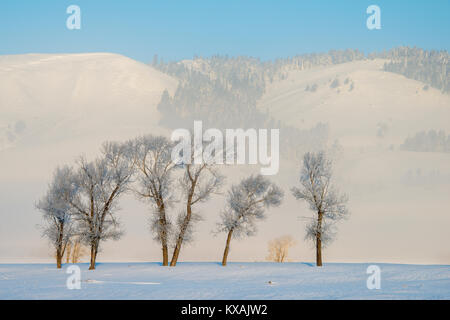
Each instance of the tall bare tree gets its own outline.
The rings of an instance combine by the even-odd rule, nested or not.
[[[226,207],[221,216],[221,221],[218,225],[218,231],[227,233],[226,243],[222,261],[222,265],[226,267],[228,254],[230,249],[230,243],[232,238],[237,238],[252,235],[256,233],[256,221],[261,220],[265,218],[265,209],[272,206],[280,206],[283,196],[283,191],[276,185],[261,175],[256,175],[244,179],[237,185],[233,185],[228,193],[226,203]]]
[[[47,237],[54,247],[56,252],[55,254],[56,258],[57,268],[61,268],[62,264],[62,260],[67,246],[70,242],[71,238],[74,233],[74,225],[71,214],[72,213],[70,203],[76,196],[78,190],[73,177],[72,169],[66,166],[56,169],[47,192],[35,207],[42,212],[45,223],[43,235]]]
[[[223,184],[224,178],[215,167],[214,163],[204,162],[201,164],[183,164],[184,168],[184,174],[180,181],[181,188],[186,204],[185,211],[180,214],[177,219],[177,234],[175,240],[175,245],[171,261],[170,266],[176,266],[183,241],[184,242],[192,240],[193,224],[201,219],[200,215],[193,211],[194,206],[208,200],[212,194],[217,193]]]
[[[348,210],[346,206],[348,199],[347,195],[340,193],[332,182],[332,161],[326,157],[326,153],[322,151],[315,153],[309,152],[304,155],[303,166],[300,177],[300,187],[295,187],[290,190],[297,199],[306,201],[310,205],[310,209],[316,214],[312,221],[306,228],[306,238],[315,242],[316,250],[316,266],[322,266],[322,245],[326,244],[332,241],[333,237],[333,223],[344,218],[348,215]]]
[[[133,165],[130,159],[130,151],[128,145],[111,142],[106,142],[102,148],[102,156],[91,162],[86,161],[83,157],[79,161],[79,167],[76,177],[77,184],[79,188],[79,193],[71,203],[74,210],[74,216],[77,221],[77,232],[86,244],[90,246],[90,270],[95,269],[97,255],[101,241],[109,239],[118,240],[122,234],[119,222],[116,215],[117,211],[117,203],[121,195],[127,191],[133,174]]]
[[[173,143],[163,136],[157,136],[147,135],[130,142],[133,144],[134,156],[134,162],[138,170],[138,188],[134,191],[140,199],[152,205],[154,210],[151,220],[151,228],[155,235],[155,240],[159,241],[162,248],[163,266],[168,266],[168,246],[169,240],[172,230],[172,224],[166,213],[167,208],[172,204],[174,195],[174,189],[172,176],[172,172],[176,167],[171,158],[171,152],[173,147]]]

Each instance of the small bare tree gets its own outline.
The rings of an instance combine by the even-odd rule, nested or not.
[[[168,244],[172,229],[172,225],[166,213],[166,209],[173,203],[174,190],[172,178],[172,171],[176,167],[171,158],[171,152],[174,145],[168,139],[162,136],[156,136],[148,135],[139,138],[132,142],[134,153],[134,162],[138,170],[138,189],[134,191],[140,199],[149,203],[154,207],[151,223],[151,228],[155,235],[155,240],[159,241],[162,248],[163,266],[168,266]]]
[[[228,193],[226,203],[226,207],[221,216],[221,221],[218,225],[218,232],[226,232],[227,236],[225,248],[223,256],[222,265],[226,267],[228,254],[230,249],[230,243],[232,238],[237,238],[252,235],[256,233],[256,221],[261,220],[265,218],[265,209],[272,206],[276,206],[280,205],[284,194],[280,188],[261,175],[256,175],[244,179],[237,185],[233,185]]]
[[[68,242],[66,246],[65,252],[66,258],[66,263],[70,263],[70,260],[72,252],[72,242]]]
[[[80,262],[80,258],[86,254],[85,248],[82,243],[80,239],[76,239],[73,243],[72,245],[71,258],[72,263],[76,263]]]
[[[62,264],[62,260],[67,246],[70,242],[71,238],[74,233],[74,224],[71,215],[71,208],[70,203],[76,196],[77,192],[77,188],[73,178],[72,168],[67,167],[58,168],[53,175],[53,179],[45,196],[37,203],[36,208],[42,212],[45,223],[43,235],[49,239],[56,251],[55,255],[56,257],[57,268],[61,268]]]
[[[268,246],[269,250],[269,254],[266,259],[269,261],[279,262],[280,263],[284,262],[287,258],[289,253],[289,249],[295,245],[296,243],[294,239],[290,236],[289,235],[287,236],[283,236],[270,241],[269,242]]]
[[[315,212],[315,216],[312,221],[306,228],[306,238],[314,241],[316,248],[316,262],[317,266],[322,266],[322,245],[326,244],[332,241],[333,237],[332,228],[334,222],[344,218],[349,214],[346,205],[348,198],[345,194],[340,194],[336,188],[332,185],[332,161],[327,158],[325,153],[321,151],[316,153],[309,152],[304,155],[303,166],[300,177],[300,182],[301,186],[299,188],[295,187],[290,190],[297,199],[306,201],[310,205],[310,209]]]
[[[67,244],[65,253],[66,255],[66,263],[76,263],[80,262],[80,258],[86,253],[84,249],[86,248],[82,245],[81,239],[77,236],[76,238],[72,240]]]
[[[90,246],[90,270],[95,269],[96,259],[101,241],[109,239],[118,240],[123,233],[116,215],[118,198],[127,190],[133,174],[133,165],[130,159],[130,151],[127,144],[111,143],[105,143],[102,148],[102,157],[88,163],[83,157],[79,161],[79,169],[76,176],[77,184],[80,190],[79,194],[71,203],[74,209],[74,216],[77,221],[77,232],[86,244]]]

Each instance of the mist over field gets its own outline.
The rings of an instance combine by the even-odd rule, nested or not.
[[[255,128],[280,129],[280,165],[278,175],[268,177],[287,193],[281,206],[271,209],[267,219],[258,224],[258,234],[234,244],[230,254],[231,261],[265,261],[269,240],[289,234],[297,240],[288,257],[293,261],[314,261],[314,249],[305,239],[304,227],[312,211],[290,194],[290,188],[298,184],[303,154],[308,151],[327,150],[333,155],[335,176],[342,190],[349,195],[350,219],[338,223],[337,240],[324,250],[327,262],[379,262],[437,264],[450,264],[450,254],[448,250],[450,217],[448,213],[450,184],[450,117],[449,72],[441,67],[448,59],[448,53],[400,47],[381,54],[363,54],[357,50],[336,51],[320,54],[308,54],[266,62],[242,56],[231,57],[221,56],[203,57],[166,63],[157,57],[148,65],[118,54],[108,53],[7,55],[0,57],[0,167],[0,210],[3,221],[0,227],[0,262],[53,261],[52,252],[38,227],[42,220],[34,205],[44,193],[55,168],[64,164],[72,164],[82,154],[91,159],[98,155],[101,143],[107,140],[123,141],[144,134],[162,134],[169,138],[175,128],[191,128],[195,120],[202,120],[204,128]],[[119,216],[125,231],[121,240],[102,243],[98,261],[159,261],[161,248],[152,239],[149,227],[150,208],[128,193],[120,202]],[[226,190],[245,176],[259,172],[259,165],[219,166],[227,181],[220,195],[215,195],[198,210],[204,220],[195,225],[194,241],[183,249],[180,259],[184,261],[218,261],[222,254],[226,234],[212,235],[225,201]],[[179,201],[167,214],[175,217],[184,205]]]

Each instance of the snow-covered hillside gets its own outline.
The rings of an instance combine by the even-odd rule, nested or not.
[[[83,153],[90,159],[98,154],[101,143],[107,140],[125,140],[140,134],[155,133],[163,131],[157,124],[159,119],[157,106],[164,88],[173,93],[178,81],[146,65],[118,54],[104,53],[87,53],[85,54],[37,54],[0,56],[0,215],[4,221],[0,227],[0,258],[17,261],[29,257],[48,257],[46,240],[40,238],[41,231],[35,226],[41,222],[34,205],[45,189],[55,167],[65,164],[71,164]]]
[[[405,138],[419,131],[433,129],[441,129],[450,132],[450,96],[427,86],[421,82],[409,79],[401,75],[382,71],[385,60],[377,59],[375,60],[365,60],[303,70],[291,71],[286,79],[269,84],[265,94],[259,103],[259,108],[267,112],[277,119],[299,128],[309,128],[320,122],[329,123],[331,139],[339,139],[340,143],[347,147],[367,147],[382,144],[386,146],[403,143]]]
[[[0,299],[270,299],[450,299],[450,266],[443,266],[379,264],[381,279],[381,288],[369,290],[366,283],[369,276],[366,272],[369,264],[327,264],[321,268],[317,268],[307,263],[233,263],[224,268],[218,263],[180,263],[176,268],[162,267],[156,263],[106,263],[98,265],[97,270],[88,271],[88,264],[80,264],[81,272],[81,290],[68,290],[65,283],[70,275],[65,272],[69,265],[65,265],[63,269],[57,270],[54,265],[39,264],[21,265],[0,265]]]
[[[87,141],[109,139],[142,132],[158,124],[159,116],[156,106],[164,89],[172,91],[176,87],[177,81],[146,65],[120,55],[107,53],[91,53],[87,54],[35,54],[0,57],[0,151],[13,146],[33,146],[51,143],[64,142],[80,139]]]

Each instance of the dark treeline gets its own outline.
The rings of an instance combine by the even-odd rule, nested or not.
[[[271,82],[275,79],[287,79],[289,70],[302,70],[316,66],[329,65],[364,59],[364,55],[356,50],[346,50],[344,51],[331,51],[325,54],[313,54],[301,55],[290,58],[266,62],[250,57],[242,57],[214,56],[207,58],[196,57],[191,61],[173,62],[165,63],[154,58],[153,65],[161,71],[179,79],[180,83],[174,95],[170,96],[167,92],[164,93],[158,107],[163,116],[161,124],[173,128],[189,123],[196,119],[202,119],[206,125],[218,128],[253,127],[276,127],[282,126],[279,122],[257,109],[256,104],[265,92],[267,82]]]
[[[447,136],[443,130],[438,131],[434,130],[429,130],[428,132],[424,131],[418,132],[414,136],[406,138],[405,142],[401,145],[401,149],[408,151],[425,152],[443,152],[450,153],[450,135]]]
[[[280,128],[280,137],[281,153],[287,156],[299,155],[308,150],[318,150],[324,147],[328,140],[329,129],[327,124],[319,123],[311,129],[301,129],[286,125],[257,108],[257,103],[265,92],[267,84],[277,80],[287,79],[290,70],[303,70],[319,66],[326,66],[355,61],[378,58],[390,60],[384,67],[386,71],[398,73],[423,82],[430,86],[449,92],[448,52],[444,51],[428,51],[416,48],[400,47],[387,51],[370,53],[366,55],[361,51],[349,49],[345,50],[331,50],[326,53],[316,53],[299,55],[292,57],[267,61],[245,56],[232,57],[226,56],[196,57],[192,60],[167,63],[155,56],[153,66],[163,72],[179,79],[179,85],[172,96],[165,90],[157,109],[162,113],[161,125],[170,128],[177,128],[191,126],[194,120],[202,120],[205,126],[222,129],[229,128]]]
[[[279,128],[281,133],[280,137],[281,153],[285,155],[298,155],[308,150],[317,150],[324,147],[328,139],[329,128],[327,124],[317,123],[315,127],[308,129],[299,129],[282,123],[257,108],[257,103],[266,90],[266,83],[275,79],[286,79],[289,69],[298,68],[307,68],[317,65],[324,65],[359,59],[360,53],[346,50],[344,55],[339,54],[333,59],[326,55],[307,55],[286,60],[280,59],[274,62],[263,62],[258,59],[243,57],[230,58],[226,56],[214,56],[210,58],[198,58],[188,62],[176,62],[164,63],[155,59],[154,66],[166,73],[178,78],[180,83],[172,97],[165,91],[157,108],[162,114],[161,125],[171,128],[178,128],[192,125],[194,120],[201,119],[206,127],[212,127],[221,129],[230,128]]]
[[[450,70],[448,67],[449,59],[449,55],[447,51],[437,51],[433,50],[429,51],[418,48],[400,47],[378,55],[378,57],[388,59],[391,61],[384,64],[384,70],[387,71],[401,74],[409,78],[420,81],[445,93],[450,93]]]

